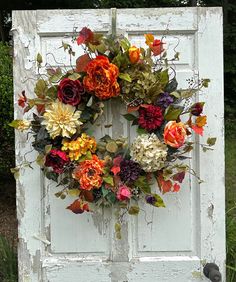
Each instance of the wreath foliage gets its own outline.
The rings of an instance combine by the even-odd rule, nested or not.
[[[192,102],[194,95],[204,87],[208,87],[209,79],[199,79],[193,78],[188,80],[189,88],[178,90],[174,63],[180,55],[176,52],[174,58],[168,60],[164,39],[155,39],[152,34],[145,34],[146,48],[139,48],[131,44],[128,39],[122,36],[103,35],[92,32],[89,28],[84,27],[73,40],[83,47],[84,54],[76,59],[76,67],[72,66],[69,71],[62,68],[52,68],[48,65],[44,66],[42,57],[39,53],[36,60],[39,74],[34,90],[36,97],[32,99],[28,98],[24,90],[19,97],[18,105],[23,108],[24,113],[36,107],[31,120],[14,120],[10,125],[20,130],[30,130],[34,136],[33,147],[38,153],[37,162],[41,167],[46,177],[53,180],[63,187],[61,191],[56,193],[57,197],[64,199],[68,194],[76,197],[75,201],[67,208],[77,214],[85,212],[94,211],[96,206],[111,206],[115,204],[125,210],[130,214],[139,214],[139,201],[143,200],[148,204],[157,207],[165,207],[161,194],[172,192],[178,192],[187,172],[194,173],[184,160],[189,157],[189,152],[193,149],[194,143],[191,137],[194,133],[202,136],[207,117],[203,113],[204,102]],[[123,117],[136,129],[137,135],[130,147],[125,136],[115,139],[107,135],[98,140],[93,137],[90,131],[91,125],[96,124],[103,113],[106,102],[110,98],[126,106],[127,112]],[[70,44],[63,42],[62,46],[70,57],[76,56]],[[215,144],[215,138],[208,138],[207,144],[202,146],[205,151]],[[40,69],[46,69],[47,75],[41,74]],[[17,175],[20,167],[11,170]],[[157,185],[151,187],[155,180]]]

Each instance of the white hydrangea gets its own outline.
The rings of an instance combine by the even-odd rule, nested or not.
[[[159,170],[164,167],[166,158],[167,156],[167,146],[159,140],[157,136],[154,133],[150,134],[144,134],[137,136],[131,146],[130,151],[131,159],[136,162],[139,163],[143,170],[147,172],[153,172]]]

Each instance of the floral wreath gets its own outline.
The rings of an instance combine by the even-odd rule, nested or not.
[[[67,208],[77,214],[93,211],[99,206],[111,206],[115,204],[130,214],[139,214],[139,201],[143,200],[148,204],[157,207],[165,207],[161,194],[169,192],[178,192],[187,172],[199,177],[183,160],[189,158],[188,154],[193,148],[194,142],[188,138],[195,134],[202,135],[206,121],[206,115],[202,114],[204,102],[198,102],[192,103],[192,97],[204,87],[208,87],[209,79],[188,79],[189,89],[177,90],[177,84],[174,61],[178,60],[179,53],[175,53],[174,59],[168,60],[163,39],[155,39],[152,34],[145,34],[147,49],[139,48],[131,45],[128,39],[122,36],[105,35],[94,33],[85,26],[73,40],[83,47],[84,54],[76,59],[76,68],[71,67],[70,71],[45,66],[47,71],[47,80],[38,70],[39,76],[34,89],[37,98],[29,99],[23,91],[18,100],[18,105],[24,109],[24,114],[33,108],[37,108],[37,113],[33,113],[32,120],[14,120],[10,125],[21,131],[30,129],[34,138],[32,145],[39,154],[36,161],[41,167],[46,177],[55,181],[64,188],[55,195],[63,199],[69,194],[77,197]],[[123,135],[116,139],[106,135],[97,141],[89,132],[92,124],[96,123],[103,112],[105,104],[108,99],[115,99],[126,106],[127,114],[123,115],[136,129],[137,136],[129,147],[127,140]],[[62,46],[70,57],[75,55],[71,45],[63,42]],[[215,142],[217,138],[208,138],[207,144],[201,145],[204,151],[208,150]],[[42,67],[42,56],[38,53],[36,62],[39,71]],[[16,175],[25,163],[11,170]],[[157,184],[155,188],[150,188],[156,178]],[[183,121],[184,114],[187,121]]]

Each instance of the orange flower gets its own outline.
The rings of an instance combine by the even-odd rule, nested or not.
[[[164,142],[168,145],[172,147],[177,148],[181,147],[184,143],[187,137],[187,131],[186,127],[182,122],[170,121],[166,124],[164,131]]]
[[[119,70],[117,66],[111,63],[110,63],[108,58],[104,56],[97,56],[96,58],[89,62],[86,68],[87,74],[83,81],[84,85],[85,88],[90,92],[94,92],[95,96],[102,100],[111,98],[112,97],[119,95],[120,89],[119,85],[117,81],[117,78],[119,74]]]
[[[140,58],[140,49],[134,46],[133,46],[129,48],[129,58],[131,63],[134,64],[138,62]]]
[[[103,180],[101,175],[103,174],[104,161],[99,159],[96,155],[93,155],[91,160],[86,160],[80,163],[74,170],[72,175],[74,179],[78,180],[80,184],[81,189],[88,190],[94,189],[95,188],[99,188],[102,184]]]

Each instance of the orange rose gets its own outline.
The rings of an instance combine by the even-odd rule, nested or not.
[[[84,87],[90,92],[94,92],[94,95],[103,100],[106,99],[119,95],[120,89],[119,85],[117,81],[117,78],[119,74],[119,70],[117,66],[111,63],[110,63],[108,58],[104,56],[97,56],[96,58],[89,62],[86,68],[87,76],[86,75],[83,81]]]
[[[164,142],[168,145],[172,147],[177,148],[181,147],[184,143],[187,137],[187,132],[186,127],[182,122],[170,121],[166,124],[164,131]]]
[[[133,46],[129,48],[129,58],[131,63],[134,64],[138,62],[140,58],[140,49],[134,46]]]
[[[72,175],[74,179],[78,180],[80,184],[80,188],[86,190],[90,190],[95,188],[99,188],[102,184],[103,180],[101,175],[103,174],[104,161],[99,159],[96,155],[93,155],[91,160],[86,160],[80,163],[74,170]]]

